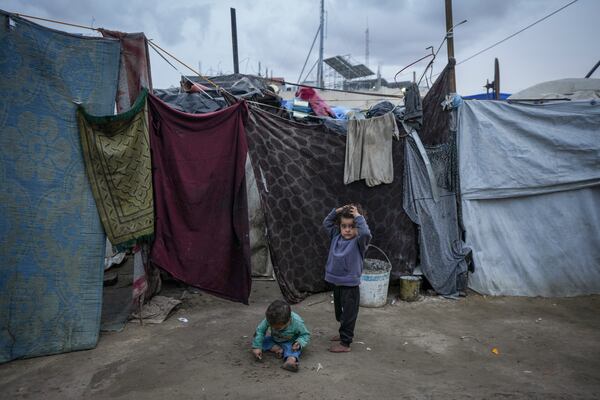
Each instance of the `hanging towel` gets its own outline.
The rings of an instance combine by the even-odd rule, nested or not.
[[[153,95],[149,95],[149,113],[153,162],[153,177],[157,218],[155,239],[151,253],[151,261],[167,271],[179,280],[219,296],[247,304],[251,285],[249,229],[245,175],[247,148],[244,121],[248,113],[245,102],[237,103],[220,111],[200,115],[184,113],[173,109]]]
[[[388,113],[382,116],[364,120],[349,120],[348,125],[348,132],[346,140],[346,150],[344,174],[344,185],[364,178],[367,186],[372,187],[384,183],[392,183],[394,178],[392,152],[392,137],[399,138],[399,133],[393,113]]]

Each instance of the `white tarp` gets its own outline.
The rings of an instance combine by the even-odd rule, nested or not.
[[[479,292],[494,295],[552,296],[569,296],[600,293],[600,103],[593,101],[566,102],[537,105],[474,100],[465,102],[459,111],[458,150],[463,219],[467,245],[473,249],[475,271],[471,276],[470,287]]]

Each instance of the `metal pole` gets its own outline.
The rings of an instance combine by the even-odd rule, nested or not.
[[[588,73],[589,74],[586,74],[585,78],[590,78],[590,77],[600,65],[600,61],[598,61],[595,65]]]
[[[446,26],[447,49],[448,55],[448,60],[455,57],[454,56],[453,26],[452,5],[452,0],[445,0]],[[449,76],[449,88],[451,93],[456,93],[456,81],[454,68],[451,69]]]
[[[233,63],[234,73],[237,74],[239,73],[238,48],[237,37],[236,12],[235,8],[230,8],[231,22],[232,41],[233,55]]]
[[[317,83],[319,87],[324,87],[323,82],[324,77],[323,76],[323,62],[324,40],[324,0],[321,0],[320,11],[320,39],[319,56],[317,72]]]

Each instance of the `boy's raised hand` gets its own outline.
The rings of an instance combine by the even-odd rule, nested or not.
[[[262,360],[262,350],[257,348],[253,348],[252,351],[253,354],[257,360]]]
[[[351,205],[350,210],[351,212],[354,218],[355,218],[360,215],[357,208],[358,207],[352,206]]]

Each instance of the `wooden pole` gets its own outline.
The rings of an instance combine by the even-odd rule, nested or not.
[[[452,0],[445,0],[446,26],[447,50],[448,56],[448,60],[455,57],[454,56],[453,26],[452,5]],[[451,93],[456,93],[456,83],[455,72],[454,68],[450,71],[449,80],[449,88]]]
[[[233,61],[234,73],[237,74],[239,73],[238,48],[237,35],[236,8],[230,8],[231,24],[232,39]]]

